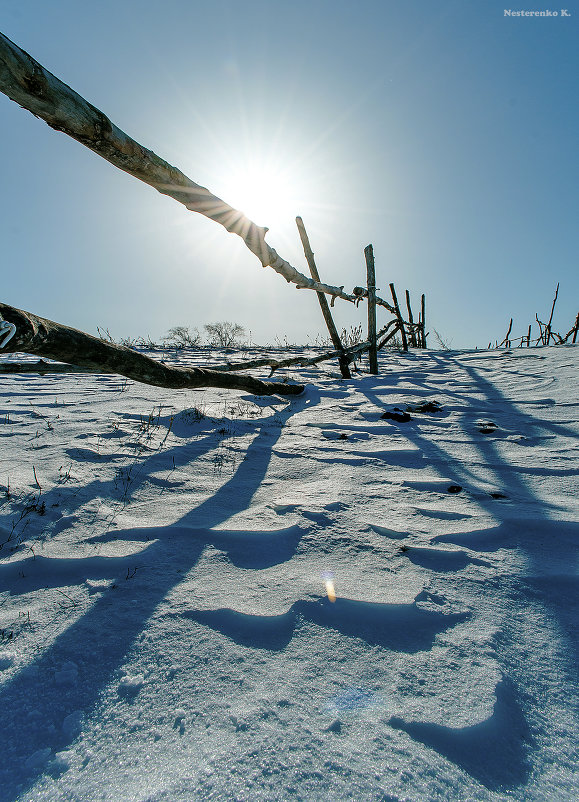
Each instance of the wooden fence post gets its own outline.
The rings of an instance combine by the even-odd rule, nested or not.
[[[422,348],[426,349],[427,345],[426,339],[425,318],[425,294],[422,294],[421,299],[421,322],[422,330],[421,328],[422,336]]]
[[[511,333],[513,322],[513,318],[511,318],[510,321],[507,333],[504,340],[505,348],[509,349],[511,346],[511,342],[509,338]]]
[[[369,244],[364,251],[366,261],[367,273],[368,305],[368,339],[370,342],[369,359],[370,367],[370,373],[377,375],[378,373],[377,345],[376,338],[376,300],[375,269],[373,251],[373,246]]]
[[[408,351],[408,344],[404,325],[404,321],[401,314],[395,290],[393,282],[389,284],[393,300],[396,316],[398,320],[401,336],[403,348],[404,352]]]
[[[326,296],[321,292],[317,292],[319,302],[334,348],[339,351],[343,351],[343,347],[338,332],[334,323]],[[302,218],[298,216],[296,222],[312,278],[316,282],[320,281],[319,275],[307,233]],[[339,358],[339,363],[342,377],[346,379],[351,379],[351,374],[349,368],[348,358],[343,353]]]
[[[535,315],[537,323],[539,327],[539,337],[537,341],[537,346],[539,342],[539,339],[544,346],[546,343],[544,329],[544,325],[539,319],[537,313]]]
[[[408,312],[408,316],[410,340],[412,347],[417,347],[417,340],[412,311],[411,307],[410,296],[409,290],[406,290],[406,303]]]
[[[558,282],[555,295],[553,302],[549,320],[546,329],[546,345],[549,345],[551,337],[552,323],[553,316],[556,303],[558,296],[559,288],[559,284]]]

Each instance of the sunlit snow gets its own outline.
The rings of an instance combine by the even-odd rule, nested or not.
[[[579,797],[577,701],[578,377],[579,349],[569,346],[501,352],[425,352],[384,354],[379,377],[362,374],[344,382],[330,363],[318,370],[291,369],[289,376],[308,382],[306,393],[297,398],[259,398],[228,390],[178,391],[148,387],[110,375],[3,375],[0,414],[0,800],[173,802],[192,800],[570,800]],[[223,353],[156,353],[183,362],[224,361]],[[386,411],[412,406],[410,422],[382,417]]]

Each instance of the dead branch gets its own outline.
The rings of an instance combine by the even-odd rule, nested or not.
[[[353,291],[356,301],[357,305],[361,299],[368,298],[368,292],[367,288],[359,287],[354,287]],[[396,312],[395,308],[380,297],[376,296],[375,299],[376,304],[385,308],[394,315]]]
[[[577,334],[579,330],[579,314],[578,312],[575,322],[572,327],[562,340],[563,343],[566,343],[570,336],[573,335],[572,343],[575,343],[576,341]]]
[[[334,359],[343,354],[350,364],[359,356],[370,349],[370,341],[366,340],[350,348],[329,351],[315,357],[307,357],[301,356],[293,357],[283,360],[277,360],[270,358],[266,358],[236,363],[225,363],[212,368],[221,371],[233,371],[264,367],[270,367],[272,376],[277,369],[293,366],[312,366],[327,360]],[[392,320],[377,334],[378,338],[383,336],[393,325],[398,326],[397,321]]]
[[[408,288],[405,292],[406,298],[406,302],[408,314],[408,328],[412,347],[417,347],[418,343],[417,332],[419,332],[420,326],[414,323],[409,291]]]
[[[557,285],[554,299],[552,303],[552,306],[550,315],[549,320],[546,327],[546,344],[548,345],[550,341],[551,337],[552,326],[552,322],[554,310],[558,296],[559,288],[559,281]]]
[[[294,395],[303,392],[304,385],[281,382],[266,382],[247,375],[237,375],[208,368],[183,368],[167,366],[129,348],[105,341],[83,332],[51,321],[0,302],[0,330],[9,333],[0,338],[0,349],[2,353],[26,353],[75,365],[75,370],[84,368],[91,372],[114,373],[150,385],[179,389],[192,389],[204,387],[219,387],[244,390],[257,395]],[[51,366],[46,363],[41,363],[42,372],[49,372]]]
[[[244,370],[270,367],[270,377],[277,370],[292,366],[313,366],[324,361],[334,359],[343,354],[350,363],[370,349],[370,341],[365,341],[350,348],[330,351],[314,357],[297,356],[281,360],[277,360],[268,357],[235,363],[231,362],[215,365],[203,370],[215,374],[229,373]],[[68,373],[119,374],[118,370],[110,370],[99,367],[81,366],[77,364],[49,363],[41,359],[37,362],[0,362],[0,373],[6,374],[15,373],[37,373],[43,375],[47,373]],[[378,345],[378,350],[382,349],[398,331],[398,324],[397,320],[392,320],[377,333],[377,338],[387,335]],[[300,386],[274,383],[274,394],[284,394],[283,389]],[[106,341],[105,345],[112,345],[125,351],[142,356],[131,349],[127,349]],[[3,353],[15,353],[17,349],[5,349]],[[160,363],[145,357],[156,366]],[[168,368],[172,370],[184,370],[180,368]],[[387,334],[393,325],[394,329]],[[103,342],[100,338],[97,342]]]
[[[539,327],[539,336],[537,339],[537,346],[540,340],[544,346],[548,344],[546,339],[545,330],[546,329],[545,325],[538,317],[536,312],[535,318],[537,323]]]
[[[306,229],[302,218],[298,216],[296,219],[296,223],[312,279],[317,282],[321,282],[314,256]],[[318,299],[327,328],[335,350],[343,352],[343,346],[334,322],[328,302],[324,293],[317,292]],[[342,355],[339,359],[340,370],[343,378],[350,379],[351,375],[349,368],[347,359]]]
[[[511,341],[509,338],[512,329],[513,323],[513,318],[511,318],[509,325],[508,330],[504,339],[497,346],[497,348],[501,348],[504,345],[507,349],[511,347]]]
[[[384,337],[378,345],[377,348],[378,351],[385,347],[390,340],[394,338],[396,334],[401,330],[399,326],[398,321],[391,321],[391,324],[394,324],[394,327],[391,332]]]
[[[402,342],[404,352],[408,351],[408,346],[405,329],[405,323],[402,317],[400,310],[394,285],[393,283],[390,283],[390,287],[391,293],[393,300],[395,313],[398,320]]]
[[[114,125],[108,117],[47,70],[34,59],[5,36],[0,33],[0,90],[11,99],[44,121],[54,129],[65,133],[122,170],[182,204],[188,209],[216,221],[228,231],[241,237],[247,246],[258,258],[264,267],[269,266],[299,289],[306,288],[320,292],[352,302],[357,298],[344,292],[344,288],[323,284],[305,276],[280,256],[264,239],[268,229],[257,225],[240,212],[130,137]]]

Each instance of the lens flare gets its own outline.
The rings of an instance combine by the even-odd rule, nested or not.
[[[334,578],[331,573],[326,572],[322,576],[324,583],[327,596],[330,602],[333,603],[336,601],[336,593],[334,583]]]

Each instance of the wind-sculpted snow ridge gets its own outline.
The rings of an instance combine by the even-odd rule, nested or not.
[[[309,387],[301,398],[261,398],[213,388],[198,392],[159,390],[109,376],[15,374],[4,378],[0,412],[0,802],[91,800],[166,802],[198,800],[575,800],[579,795],[577,776],[577,545],[579,534],[578,353],[576,346],[498,352],[422,352],[382,355],[380,375],[341,380],[334,368],[290,370]],[[208,354],[185,350],[155,356],[193,364]]]

